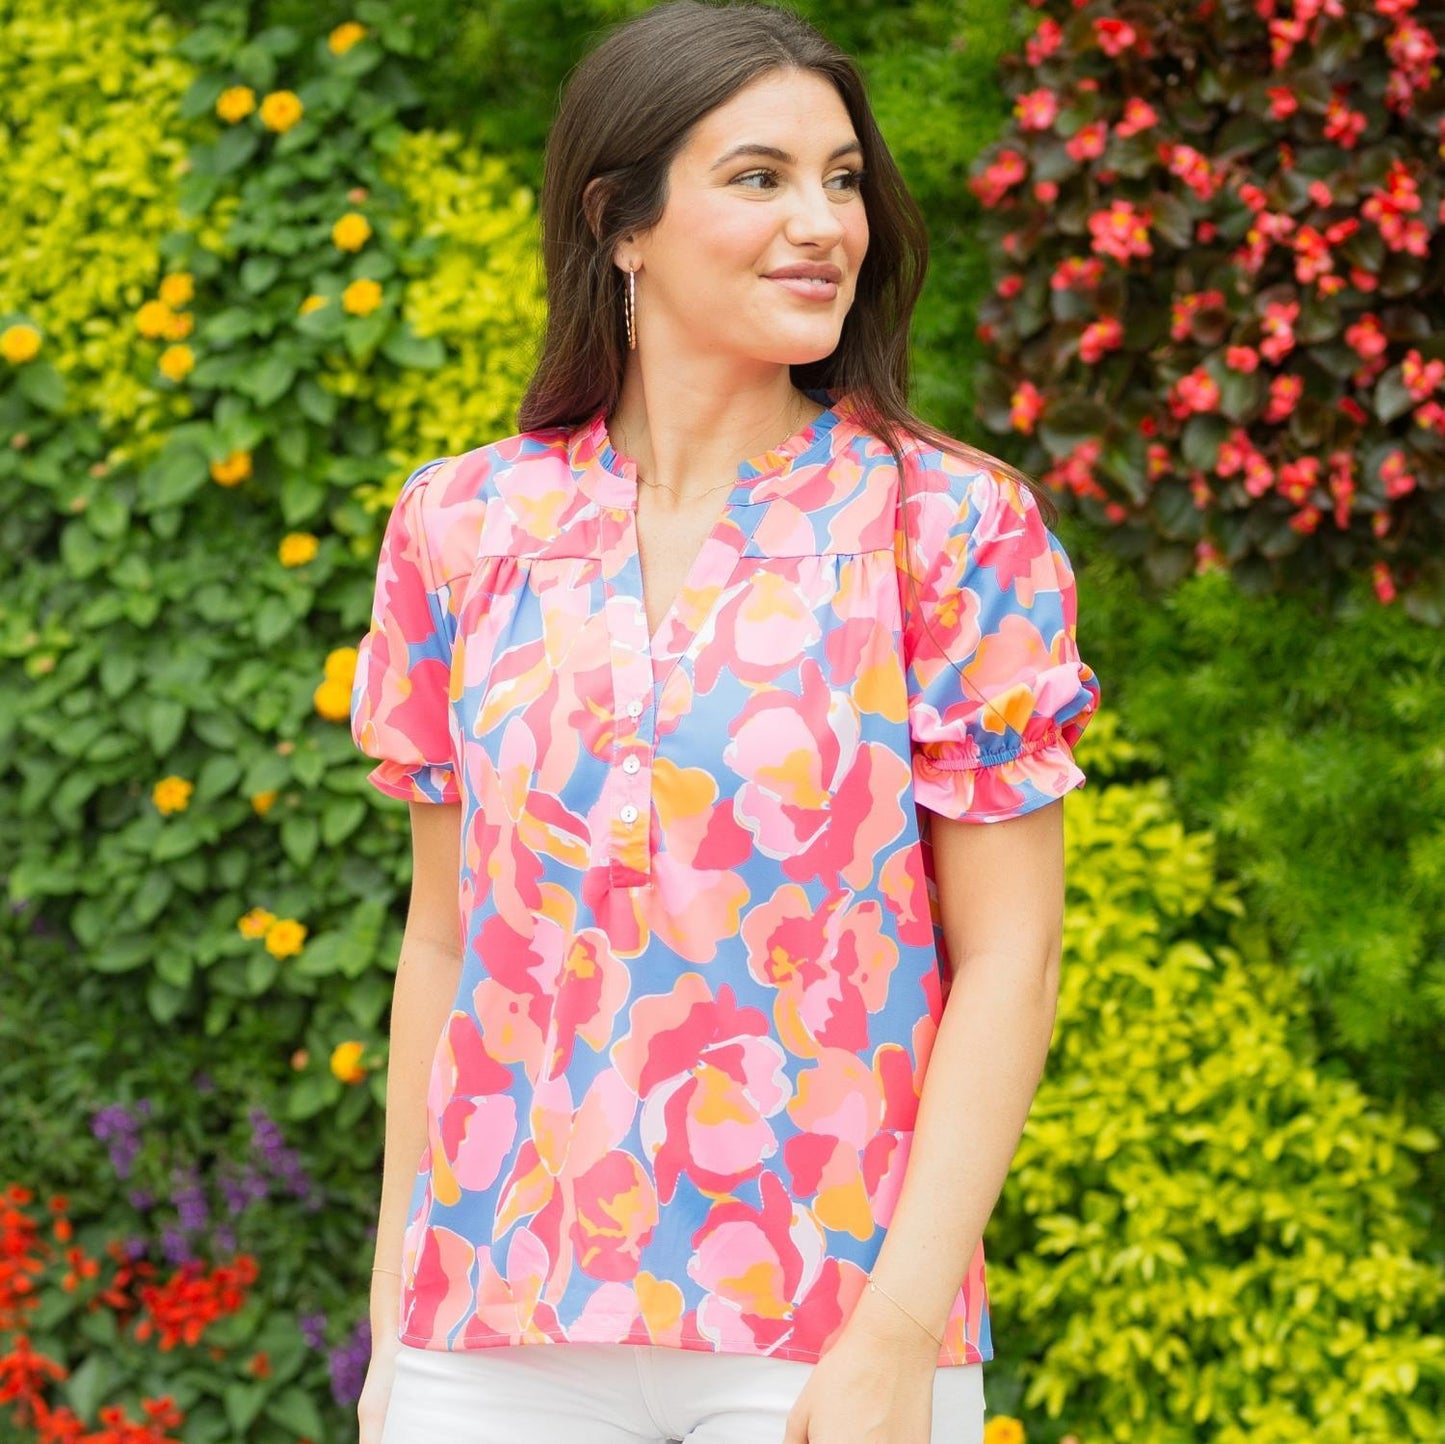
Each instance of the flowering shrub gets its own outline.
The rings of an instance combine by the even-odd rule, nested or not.
[[[1251,588],[1368,570],[1383,603],[1401,595],[1414,616],[1445,624],[1445,347],[1437,322],[1445,274],[1441,241],[1445,90],[1437,82],[1445,9],[1437,0],[1216,0],[1183,8],[1030,0],[1045,12],[1023,52],[1005,68],[1015,107],[1013,127],[976,165],[972,178],[1000,264],[994,294],[980,310],[980,332],[992,352],[980,381],[979,412],[990,430],[1018,440],[1022,460],[1166,584],[1193,570],[1226,565]]]
[[[1412,1197],[1419,1157],[1439,1148],[1439,1136],[1374,1103],[1355,1083],[1320,1064],[1303,991],[1269,953],[1233,884],[1218,876],[1214,836],[1182,827],[1164,778],[1146,775],[1153,756],[1121,736],[1116,713],[1101,713],[1080,745],[1080,763],[1092,779],[1065,811],[1070,863],[1057,1036],[1004,1192],[987,1232],[996,1336],[1009,1342],[990,1367],[989,1398],[1023,1416],[1061,1418],[1085,1440],[1320,1441],[1431,1439],[1445,1407],[1445,1343],[1434,1327],[1445,1292],[1426,1214]]]

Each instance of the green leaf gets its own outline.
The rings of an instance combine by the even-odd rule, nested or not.
[[[314,816],[302,814],[285,818],[280,829],[280,838],[283,850],[291,861],[299,868],[305,868],[315,859],[319,842],[319,824]]]
[[[186,708],[180,702],[166,698],[151,698],[146,708],[145,730],[154,752],[159,756],[163,756],[173,748],[180,735],[186,721]]]
[[[1379,421],[1389,423],[1413,408],[1416,403],[1404,383],[1402,368],[1397,364],[1384,372],[1377,383],[1374,395],[1374,408]]]
[[[439,337],[418,337],[405,324],[391,332],[381,347],[381,354],[399,367],[416,370],[436,370],[444,364],[446,357],[445,347]]]
[[[21,395],[33,405],[42,410],[54,414],[60,414],[65,406],[67,390],[63,376],[46,361],[33,361],[17,367],[14,374],[16,386]]]
[[[263,648],[268,648],[285,636],[294,627],[294,618],[290,608],[282,598],[275,596],[268,596],[257,610],[252,629],[257,642]]]
[[[329,426],[334,420],[337,413],[338,398],[326,390],[309,375],[301,381],[296,390],[296,401],[303,414],[318,426]]]
[[[168,946],[162,949],[155,958],[154,964],[156,976],[172,988],[183,991],[188,988],[194,973],[194,960],[189,952],[180,947]]]
[[[261,362],[249,371],[239,386],[244,393],[251,396],[262,406],[269,406],[287,392],[295,380],[296,368],[293,362],[278,354],[273,353],[265,356]]]
[[[196,824],[190,817],[168,818],[165,826],[150,848],[150,860],[154,862],[170,861],[187,856],[196,851],[203,841]]]
[[[67,522],[61,533],[59,549],[67,574],[79,581],[93,575],[104,563],[107,553],[106,547],[80,517]]]
[[[288,527],[297,527],[316,517],[324,508],[328,493],[326,486],[296,470],[287,474],[282,481],[281,494],[281,506],[283,519]]]
[[[248,258],[240,267],[240,280],[243,289],[253,295],[261,295],[272,286],[281,273],[282,263],[278,257],[267,255],[256,255]]]
[[[209,477],[208,461],[203,452],[193,444],[170,442],[155,461],[141,471],[138,486],[139,499],[142,512],[152,512],[187,500],[205,485]]]
[[[198,776],[194,801],[212,801],[234,790],[242,771],[242,763],[232,755],[216,755],[207,759]]]
[[[73,1370],[63,1386],[63,1391],[71,1408],[83,1418],[92,1418],[107,1400],[110,1391],[118,1376],[118,1369],[109,1357],[100,1353],[92,1353]]]
[[[260,138],[257,132],[247,124],[239,123],[221,133],[212,147],[208,169],[213,174],[219,176],[229,175],[245,166],[256,153]]]
[[[172,1023],[184,1006],[189,993],[184,987],[173,987],[168,983],[162,983],[158,976],[146,983],[146,1009],[157,1023]]]
[[[237,1439],[244,1437],[267,1402],[268,1388],[261,1384],[232,1383],[225,1386],[222,1398],[227,1419]]]
[[[108,938],[89,953],[89,964],[95,971],[110,974],[130,972],[149,962],[154,955],[155,945],[151,938],[131,936]]]
[[[329,848],[337,845],[352,833],[362,822],[370,810],[368,802],[358,797],[332,799],[323,809],[320,831],[322,843]]]
[[[193,120],[212,114],[218,99],[227,86],[227,77],[217,71],[200,75],[183,94],[176,110],[182,119]]]
[[[1223,418],[1217,416],[1195,415],[1186,423],[1181,438],[1181,453],[1188,466],[1211,472],[1216,462],[1220,445],[1227,431],[1227,427]]]
[[[175,885],[170,875],[162,869],[152,868],[144,876],[139,886],[131,897],[129,909],[130,919],[136,926],[143,928],[150,924],[162,913],[174,894]]]
[[[245,982],[251,996],[261,996],[272,988],[279,970],[279,961],[269,953],[263,950],[251,952],[246,961]]]
[[[331,1073],[305,1072],[295,1082],[287,1100],[286,1111],[288,1118],[295,1121],[307,1120],[340,1101],[342,1085]]]
[[[129,507],[112,491],[102,490],[92,497],[84,513],[85,522],[96,535],[108,540],[113,540],[123,535],[128,527],[130,519]]]

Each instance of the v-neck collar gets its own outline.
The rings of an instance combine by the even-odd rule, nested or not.
[[[826,391],[809,389],[804,392],[826,409],[774,448],[738,463],[736,486],[726,499],[729,506],[751,506],[775,499],[786,486],[786,480],[794,471],[829,458],[840,435],[834,433],[854,423],[854,410],[846,393],[836,398]],[[575,429],[569,441],[569,461],[579,487],[600,506],[636,510],[639,489],[635,460],[615,449],[607,429],[607,415],[605,407]]]

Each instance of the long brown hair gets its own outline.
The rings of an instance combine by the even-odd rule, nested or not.
[[[877,127],[860,70],[851,58],[796,14],[764,4],[669,0],[614,28],[578,65],[566,82],[547,143],[540,203],[548,314],[542,350],[518,413],[521,430],[576,425],[619,403],[627,354],[620,324],[624,278],[611,259],[621,238],[657,224],[666,205],[668,168],[698,120],[763,75],[781,70],[811,71],[830,81],[839,93],[864,151],[862,193],[869,224],[869,243],[837,346],[828,357],[790,368],[795,387],[849,396],[861,425],[887,443],[904,477],[905,452],[925,442],[1013,479],[1033,492],[1049,526],[1058,515],[1051,496],[1020,470],[927,424],[909,408],[909,327],[928,267],[926,223]]]

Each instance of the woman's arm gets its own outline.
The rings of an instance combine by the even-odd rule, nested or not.
[[[1057,802],[1005,822],[979,825],[933,816],[931,826],[941,917],[952,970],[952,984],[925,1076],[904,1183],[872,1273],[885,1295],[865,1289],[845,1329],[818,1365],[789,1418],[785,1444],[927,1444],[932,1380],[945,1323],[1016,1151],[1052,1038],[1058,987],[1064,888],[1062,808]]]
[[[463,953],[459,897],[461,804],[411,804],[413,872],[408,913],[393,991],[387,1083],[383,1174],[374,1261],[381,1271],[371,1275],[370,1316],[373,1346],[372,1363],[358,1408],[362,1444],[379,1438],[389,1395],[399,1317],[400,1274],[406,1214],[427,1132],[425,1104],[432,1057],[457,989]]]

